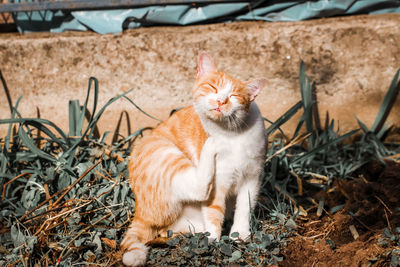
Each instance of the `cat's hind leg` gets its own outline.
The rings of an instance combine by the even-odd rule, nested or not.
[[[124,253],[122,259],[123,263],[127,266],[141,266],[145,265],[147,257],[148,248],[145,244],[156,237],[156,230],[152,228],[150,224],[139,218],[135,217],[128,229],[121,244],[121,248]]]
[[[169,141],[162,138],[150,137],[147,143],[143,144],[139,153],[136,154],[132,153],[132,157],[129,169],[131,182],[133,185],[133,190],[137,199],[134,219],[126,234],[120,248],[124,251],[123,260],[124,264],[130,266],[139,266],[145,264],[147,255],[148,248],[145,244],[156,237],[157,233],[154,229],[159,229],[164,228],[174,223],[181,213],[184,203],[190,201],[203,201],[207,199],[213,186],[212,182],[215,175],[215,145],[213,139],[208,139],[204,145],[201,154],[198,166],[194,166],[192,162],[183,154],[181,150]]]
[[[204,227],[204,221],[202,211],[202,203],[189,203],[183,206],[181,215],[177,219],[174,224],[168,227],[168,230],[172,230],[175,233],[186,233],[190,232],[193,233],[204,232],[205,228]]]

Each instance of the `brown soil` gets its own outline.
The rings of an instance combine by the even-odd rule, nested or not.
[[[384,231],[392,235],[400,224],[400,214],[399,210],[400,204],[400,165],[392,162],[387,162],[386,166],[381,163],[374,162],[364,167],[357,180],[335,181],[328,193],[319,192],[314,195],[314,199],[325,199],[325,214],[319,218],[315,215],[316,209],[305,219],[300,223],[298,235],[291,240],[283,252],[285,259],[281,266],[391,266],[391,253],[397,244],[386,237]],[[335,214],[328,213],[332,208],[344,204],[343,208]],[[349,229],[353,225],[360,236],[356,240]]]

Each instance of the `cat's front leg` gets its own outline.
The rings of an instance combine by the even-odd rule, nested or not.
[[[172,183],[172,187],[175,197],[180,201],[198,201],[202,202],[208,200],[213,186],[213,181],[215,176],[216,148],[216,143],[214,139],[209,137],[203,146],[198,166],[193,166],[183,171],[176,174],[173,178]]]
[[[204,201],[208,200],[213,189],[213,181],[215,177],[216,166],[217,146],[217,141],[213,137],[209,137],[206,141],[202,149],[199,162],[196,173],[198,183],[199,183],[199,200]]]
[[[228,191],[228,187],[220,184],[216,183],[212,190],[210,197],[208,201],[204,203],[202,210],[204,222],[205,231],[210,233],[209,240],[212,241],[220,238],[221,234],[223,221],[225,216],[226,202],[226,196]]]
[[[249,177],[244,178],[241,184],[238,188],[238,194],[236,200],[236,206],[234,216],[234,220],[233,224],[231,228],[230,235],[235,232],[239,233],[239,238],[246,241],[250,236],[250,224],[251,214],[256,204],[258,195],[259,187],[259,172]]]

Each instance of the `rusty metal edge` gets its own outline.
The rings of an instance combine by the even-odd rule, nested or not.
[[[234,0],[198,0],[194,1],[186,0],[95,0],[97,1],[89,0],[71,0],[69,1],[50,1],[30,2],[8,3],[0,4],[0,13],[7,12],[23,12],[47,10],[89,10],[129,8],[159,5],[169,5],[190,4],[192,5],[199,4],[233,3],[238,2],[250,2],[252,1]]]

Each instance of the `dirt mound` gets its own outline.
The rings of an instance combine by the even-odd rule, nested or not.
[[[382,163],[378,162],[373,162],[363,167],[356,180],[347,180],[335,181],[330,189],[325,192],[319,192],[315,195],[315,199],[324,199],[325,203],[324,209],[326,213],[319,218],[313,213],[300,224],[298,235],[291,241],[283,252],[285,259],[281,266],[397,266],[399,257],[398,253],[400,216],[400,165],[393,162]]]

